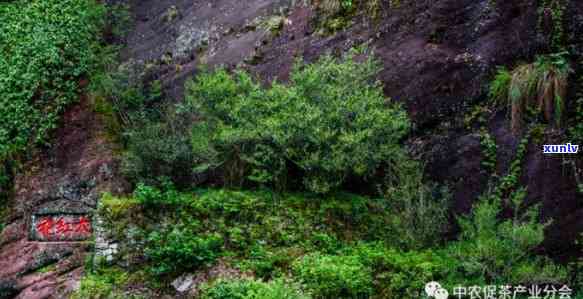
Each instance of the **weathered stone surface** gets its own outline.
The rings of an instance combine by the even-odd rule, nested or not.
[[[259,0],[241,1],[225,0],[117,1],[106,2],[130,2],[135,21],[127,39],[123,55],[128,67],[141,74],[136,80],[161,80],[167,96],[177,100],[183,98],[183,82],[195,74],[201,64],[233,66],[241,65],[266,82],[276,79],[285,81],[296,57],[311,61],[325,53],[339,53],[357,45],[368,44],[384,65],[379,77],[387,95],[404,104],[415,122],[415,130],[408,141],[413,153],[427,162],[426,178],[450,185],[453,196],[453,212],[466,213],[480,194],[486,190],[489,176],[480,164],[483,158],[479,136],[464,128],[457,120],[472,104],[485,100],[485,88],[497,65],[510,66],[519,60],[532,61],[535,54],[548,49],[547,29],[537,33],[539,27],[538,0],[501,1],[481,0],[402,0],[398,8],[385,7],[383,16],[375,23],[356,17],[351,27],[332,36],[322,36],[315,33],[313,8],[284,0]],[[0,237],[0,297],[47,298],[51,292],[66,292],[74,288],[81,272],[79,258],[85,250],[82,244],[47,244],[27,241],[31,214],[46,211],[93,211],[102,191],[120,192],[124,190],[108,140],[98,135],[103,129],[85,100],[67,112],[55,138],[55,145],[25,168],[26,172],[17,179],[16,194],[10,216],[10,223]],[[541,155],[541,144],[529,144],[520,182],[528,188],[527,204],[542,203],[543,218],[556,220],[548,230],[544,249],[556,256],[574,256],[580,248],[573,246],[573,240],[583,229],[583,202],[577,192],[572,162],[583,170],[583,160]],[[507,120],[503,111],[488,121],[488,128],[498,145],[496,169],[499,175],[506,174],[520,137],[509,133]],[[583,1],[570,1],[565,16],[566,34],[576,59],[583,58]],[[96,235],[98,253],[111,261],[119,248],[105,235]],[[261,21],[275,16],[283,17],[282,28],[276,34],[264,28]],[[194,286],[215,274],[202,272],[193,278]],[[34,272],[52,263],[61,270],[49,271],[49,275]]]
[[[296,58],[312,61],[324,53],[338,54],[358,45],[367,44],[384,65],[379,77],[387,95],[405,105],[415,124],[415,129],[409,144],[416,143],[417,154],[427,163],[427,178],[450,185],[453,196],[453,212],[467,213],[480,194],[487,189],[489,175],[481,165],[482,153],[479,137],[463,127],[459,120],[472,104],[486,100],[486,88],[496,68],[501,65],[512,66],[518,61],[532,61],[537,53],[549,52],[549,24],[539,24],[538,0],[500,1],[478,0],[429,0],[401,1],[398,7],[384,7],[382,17],[371,23],[365,16],[356,18],[352,26],[332,36],[321,36],[315,26],[317,13],[312,7],[295,3],[283,17],[282,26],[276,35],[269,34],[253,20],[279,15],[276,9],[289,7],[285,1],[248,1],[244,3],[224,0],[211,3],[178,1],[158,2],[146,1],[134,8],[139,23],[130,35],[126,56],[150,62],[179,48],[183,55],[189,49],[185,44],[191,44],[190,57],[173,61],[181,67],[161,65],[149,77],[163,80],[168,95],[178,100],[182,98],[184,79],[195,75],[199,64],[235,66],[240,64],[266,82],[276,79],[285,82]],[[570,252],[576,231],[583,231],[582,223],[576,221],[583,208],[577,196],[573,175],[549,157],[536,157],[540,153],[529,151],[524,159],[527,166],[521,182],[528,187],[527,203],[542,202],[544,217],[552,215],[558,219],[547,232],[549,240],[563,240],[546,245],[560,252]],[[498,145],[496,172],[500,175],[506,174],[520,138],[509,131],[506,113],[502,111],[488,121],[488,129]],[[583,52],[583,2],[570,1],[565,16],[566,35],[575,55],[581,59]],[[162,24],[158,21],[173,4],[181,13],[177,20]],[[554,180],[559,180],[561,188],[547,187]],[[205,43],[208,31],[208,45],[200,46]]]
[[[88,240],[92,235],[92,222],[91,217],[86,214],[73,214],[62,212],[54,214],[33,214],[31,219],[29,240],[34,241],[54,242],[81,241]]]
[[[59,239],[43,239],[30,234],[33,223],[33,216],[42,218],[48,215],[55,215],[67,217],[78,222],[79,218],[73,215],[91,215],[103,191],[120,192],[124,190],[123,180],[113,178],[117,163],[113,157],[111,143],[100,135],[104,130],[100,121],[94,113],[87,99],[83,98],[79,104],[71,108],[64,116],[60,127],[55,134],[55,143],[27,165],[24,172],[16,178],[15,195],[13,199],[10,216],[10,223],[0,237],[0,298],[65,298],[67,293],[71,292],[80,277],[88,245],[83,242],[38,242],[38,240],[47,241],[71,241],[67,238]],[[87,239],[90,235],[81,238]]]
[[[190,274],[185,274],[177,278],[171,283],[177,292],[182,293],[183,293],[190,290],[193,285],[194,281],[194,275]]]

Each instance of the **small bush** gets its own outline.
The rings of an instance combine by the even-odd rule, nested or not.
[[[389,248],[380,243],[369,243],[346,248],[343,253],[345,255],[357,256],[360,261],[367,267],[371,268],[374,274],[375,280],[375,294],[381,298],[422,298],[424,285],[429,281],[443,281],[449,273],[448,264],[448,258],[438,250],[416,251],[403,252],[395,249]]]
[[[385,100],[381,85],[373,79],[379,69],[378,63],[370,58],[362,62],[356,62],[355,53],[341,60],[326,56],[314,64],[306,65],[297,62],[288,85],[274,83],[267,89],[263,88],[246,73],[240,72],[230,75],[224,70],[201,74],[187,84],[187,97],[194,110],[201,113],[207,133],[197,137],[197,141],[206,136],[207,140],[199,142],[217,153],[211,156],[205,151],[202,156],[216,157],[216,161],[211,161],[203,164],[221,168],[229,185],[241,185],[245,181],[274,186],[280,190],[289,189],[296,177],[302,177],[304,189],[318,193],[327,193],[337,189],[351,176],[371,178],[382,168],[386,168],[388,175],[394,175],[402,160],[400,140],[408,132],[409,124],[406,114],[400,106]],[[302,175],[288,176],[291,170],[299,170]]]
[[[215,283],[204,291],[202,297],[204,299],[308,299],[312,297],[303,292],[298,284],[292,282],[288,282],[282,279],[266,282],[250,279],[240,279],[238,280],[221,280]]]
[[[312,0],[321,16],[320,21],[321,25],[332,34],[347,27],[350,23],[350,19],[360,12],[366,17],[369,17],[372,21],[376,21],[381,17],[383,10],[383,5],[382,1],[378,0]],[[330,25],[335,22],[344,23],[341,27],[332,26]],[[395,7],[397,3],[394,0],[390,2],[390,7]]]
[[[129,298],[121,289],[129,280],[128,274],[116,268],[104,269],[99,269],[95,272],[89,273],[82,279],[79,289],[71,295],[71,299],[118,299]]]
[[[445,188],[430,184],[426,184],[423,180],[423,168],[419,162],[403,160],[401,167],[396,170],[399,179],[395,181],[389,181],[383,191],[384,197],[391,212],[388,216],[389,222],[385,229],[392,232],[387,236],[394,236],[390,243],[406,249],[418,249],[430,247],[440,243],[448,229],[448,211],[450,203],[449,194]]]
[[[223,245],[223,238],[217,234],[198,234],[186,226],[177,226],[164,230],[151,232],[148,238],[145,251],[145,255],[152,264],[151,272],[156,275],[160,275],[177,274],[186,271],[193,271],[213,264],[221,254]]]
[[[536,256],[533,251],[544,240],[544,228],[549,224],[539,224],[538,219],[538,209],[530,208],[524,213],[519,212],[526,193],[524,189],[520,189],[512,193],[510,200],[515,215],[510,219],[500,221],[498,217],[502,210],[502,200],[495,195],[487,195],[481,198],[474,208],[471,215],[459,219],[461,230],[460,240],[449,248],[450,253],[459,263],[460,270],[465,280],[486,283],[534,284],[550,283],[555,284],[563,282],[567,276],[565,270],[543,257]]]
[[[123,173],[135,182],[145,182],[152,185],[162,185],[166,180],[171,180],[180,186],[189,186],[194,180],[193,167],[195,160],[188,126],[182,118],[173,112],[169,112],[163,121],[151,121],[146,118],[130,128],[126,134],[127,142],[127,150],[124,155],[122,166]]]
[[[343,256],[329,255],[313,254],[304,257],[296,262],[293,266],[294,275],[313,293],[315,297],[326,298],[351,298],[371,295],[373,291],[373,279],[371,269],[365,266],[357,256]]]

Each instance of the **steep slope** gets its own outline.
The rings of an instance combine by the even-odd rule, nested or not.
[[[178,101],[182,99],[185,79],[195,75],[201,65],[235,67],[240,66],[250,71],[266,82],[276,79],[285,81],[296,58],[312,61],[326,52],[340,53],[359,45],[367,44],[382,61],[384,68],[380,75],[386,94],[404,104],[417,127],[407,141],[412,153],[427,163],[426,173],[428,179],[447,184],[453,195],[453,212],[467,213],[477,198],[487,190],[491,174],[483,165],[484,155],[480,135],[464,126],[464,117],[474,105],[487,100],[487,86],[498,66],[511,66],[520,60],[532,61],[536,54],[549,51],[549,29],[540,25],[539,0],[502,1],[480,0],[401,1],[398,7],[384,6],[380,18],[372,20],[365,15],[355,15],[350,26],[334,34],[321,34],[320,12],[312,6],[285,0],[215,1],[189,0],[107,1],[130,4],[134,23],[124,42],[123,62],[139,65],[145,82],[160,80],[168,97]],[[54,213],[92,213],[102,191],[120,193],[126,190],[123,181],[116,171],[115,146],[103,136],[104,126],[85,97],[81,103],[70,108],[55,135],[54,144],[26,166],[27,171],[18,176],[8,224],[0,239],[0,298],[57,298],[75,288],[83,267],[84,254],[88,249],[84,243],[47,243],[31,241],[29,235],[32,216],[42,210]],[[526,204],[542,203],[543,219],[553,219],[543,251],[558,259],[581,255],[581,248],[572,244],[583,230],[583,202],[577,186],[583,164],[580,154],[574,158],[542,155],[542,144],[564,143],[563,136],[549,130],[544,138],[531,142],[522,161],[523,169],[518,181],[528,189]],[[496,172],[500,177],[508,173],[510,162],[515,159],[520,137],[511,133],[504,110],[490,115],[485,124],[498,146]],[[575,59],[583,59],[583,3],[568,0],[565,24],[569,46]]]
[[[36,241],[31,235],[31,215],[46,214],[52,215],[89,214],[95,207],[102,192],[123,192],[123,181],[115,176],[117,164],[113,152],[115,147],[102,133],[104,129],[101,121],[95,114],[88,99],[84,96],[79,103],[70,108],[63,116],[60,127],[55,133],[55,139],[52,146],[43,150],[35,160],[29,162],[24,168],[28,170],[16,178],[13,202],[10,212],[9,225],[4,229],[0,238],[0,298],[62,298],[65,294],[76,288],[85,262],[85,253],[92,248],[85,242],[48,242]]]
[[[477,1],[443,0],[439,1],[402,1],[397,7],[385,6],[380,18],[372,20],[365,15],[353,17],[351,26],[332,35],[323,34],[317,20],[321,13],[312,6],[296,5],[288,7],[291,3],[258,1],[239,3],[221,1],[214,3],[169,1],[152,3],[143,1],[133,6],[137,24],[128,37],[127,59],[136,59],[150,67],[145,80],[161,79],[171,97],[181,99],[184,79],[194,75],[199,65],[224,65],[230,68],[240,66],[253,72],[266,81],[277,79],[285,81],[296,58],[312,61],[324,53],[339,53],[364,43],[373,49],[385,66],[379,78],[383,83],[387,95],[405,104],[417,128],[409,141],[413,151],[427,162],[428,178],[451,185],[455,212],[468,212],[476,198],[486,190],[490,175],[481,162],[484,158],[479,135],[465,128],[463,119],[474,105],[486,102],[487,87],[497,67],[515,65],[518,61],[532,61],[535,55],[549,51],[553,25],[546,9],[541,12],[538,1]],[[583,227],[581,220],[583,209],[574,171],[581,168],[581,159],[576,159],[577,169],[566,164],[561,156],[542,155],[542,144],[564,142],[551,132],[546,139],[531,143],[523,162],[525,166],[519,182],[528,188],[527,204],[542,203],[543,218],[556,220],[548,232],[548,246],[555,256],[576,254],[579,249],[570,246]],[[498,145],[497,160],[498,175],[506,175],[521,137],[511,134],[505,112],[501,111],[490,117],[486,124]],[[567,0],[564,25],[569,46],[577,58],[583,49],[579,34],[583,27],[578,21],[583,5]],[[275,29],[265,26],[265,20],[277,20]],[[176,11],[176,17],[168,20],[168,13]]]

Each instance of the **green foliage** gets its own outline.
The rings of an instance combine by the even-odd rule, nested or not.
[[[294,263],[293,268],[295,276],[318,298],[351,298],[368,296],[372,294],[373,290],[373,282],[372,271],[363,264],[357,256],[348,256],[322,255],[317,253],[306,256]]]
[[[280,279],[275,280],[268,282],[250,279],[240,279],[236,280],[220,280],[214,283],[203,292],[202,298],[205,299],[308,299],[312,297],[303,292],[298,284]]]
[[[119,220],[123,218],[128,216],[128,212],[133,209],[135,209],[141,203],[139,199],[131,198],[125,198],[115,197],[108,193],[104,193],[99,202],[99,207],[101,215],[106,215],[112,219],[110,220]]]
[[[494,79],[490,84],[489,93],[489,98],[493,100],[498,104],[504,104],[504,102],[508,97],[509,88],[512,81],[512,74],[504,67],[499,67]]]
[[[250,252],[248,258],[240,262],[239,267],[242,270],[247,271],[251,271],[258,277],[265,279],[269,279],[282,276],[289,271],[295,259],[304,254],[305,249],[299,246],[281,247],[272,247],[255,244],[250,248]],[[315,236],[322,236],[322,233],[312,237],[312,243],[317,237]],[[323,250],[325,250],[325,248],[316,247]]]
[[[477,105],[472,108],[466,115],[464,118],[464,124],[467,129],[470,129],[474,127],[478,127],[480,128],[486,125],[488,118],[492,111],[487,105]]]
[[[182,115],[173,110],[166,113],[161,121],[151,120],[148,116],[143,116],[139,123],[132,127],[128,128],[125,134],[127,146],[127,150],[123,155],[122,172],[135,182],[145,182],[150,184],[159,185],[166,181],[171,180],[180,185],[187,185],[193,182],[194,178],[193,167],[197,159],[193,151],[189,129],[190,121]]]
[[[94,73],[89,89],[91,94],[95,97],[103,98],[110,102],[117,116],[125,127],[129,127],[139,125],[142,120],[156,120],[160,118],[160,112],[158,108],[155,104],[161,99],[162,95],[161,87],[159,81],[154,81],[147,85],[143,81],[143,76],[145,71],[140,64],[131,61],[118,65],[118,53],[119,49],[116,47],[108,47],[103,50],[100,72]]]
[[[201,235],[196,233],[188,225],[179,225],[162,229],[161,231],[154,231],[149,234],[145,251],[145,255],[153,264],[151,268],[152,273],[156,275],[163,275],[181,273],[185,271],[197,270],[210,265],[215,262],[222,252],[223,240],[221,236],[217,234],[207,234]]]
[[[577,91],[574,103],[574,107],[573,111],[574,115],[570,124],[568,132],[568,136],[570,137],[570,141],[574,144],[583,144],[583,75],[577,79],[578,86]]]
[[[296,261],[293,270],[295,277],[304,283],[309,290],[318,298],[420,298],[423,294],[423,287],[427,282],[436,280],[445,281],[450,272],[449,265],[452,261],[438,251],[429,251],[425,252],[413,251],[403,252],[387,247],[380,243],[361,243],[350,246],[346,246],[335,255],[326,255],[318,253],[308,255]]]
[[[391,221],[396,217],[384,199],[373,199],[347,194],[330,195],[324,198],[298,194],[276,194],[268,192],[248,192],[217,190],[198,190],[195,194],[178,192],[171,188],[161,189],[139,184],[133,197],[129,199],[106,197],[99,210],[106,227],[114,227],[115,239],[127,238],[125,219],[132,219],[146,237],[146,252],[140,254],[150,256],[148,267],[155,273],[165,274],[198,269],[213,262],[217,256],[228,256],[240,261],[235,263],[242,269],[253,271],[259,278],[270,279],[289,272],[295,259],[310,251],[316,250],[328,254],[334,254],[352,242],[359,240],[377,241],[388,244],[402,244],[401,238],[395,238],[395,231],[391,229]],[[212,255],[207,248],[208,243],[214,246]],[[179,258],[174,255],[190,253]],[[205,262],[199,262],[198,257],[202,257]],[[139,203],[142,208],[136,207],[134,203]],[[142,249],[131,247],[132,251]],[[145,215],[148,221],[142,221]],[[207,242],[211,237],[214,242]]]
[[[544,117],[548,122],[553,121],[558,127],[562,123],[565,106],[564,100],[566,99],[568,75],[572,71],[566,58],[566,52],[558,53],[538,57],[535,63],[520,65],[510,72],[504,69],[499,69],[498,73],[490,87],[490,97],[498,103],[503,103],[505,100],[511,108],[511,125],[514,132],[518,132],[522,127],[522,123],[527,112],[534,110],[543,112]]]
[[[368,243],[346,248],[343,254],[347,255],[358,256],[359,260],[374,273],[375,297],[382,298],[420,298],[423,294],[423,287],[429,281],[444,281],[450,271],[448,263],[453,262],[438,250],[434,249],[425,251],[412,251],[402,252],[392,248],[388,248],[379,243]]]
[[[540,126],[534,126],[528,130],[526,134],[520,141],[517,148],[517,151],[513,160],[510,165],[509,173],[502,177],[492,192],[496,198],[502,198],[506,196],[512,192],[516,190],[520,176],[522,172],[522,165],[523,159],[527,153],[528,145],[532,136],[533,132],[538,131]]]
[[[443,240],[443,236],[448,228],[448,221],[449,195],[446,189],[440,188],[436,185],[425,183],[423,179],[423,167],[417,162],[404,159],[398,169],[396,169],[399,180],[387,182],[383,194],[387,204],[386,209],[392,212],[388,216],[385,230],[390,231],[390,235],[399,237],[394,239],[389,243],[399,246],[400,248],[419,249],[437,245]]]
[[[539,8],[539,29],[545,29],[549,30],[550,38],[550,45],[553,50],[560,51],[565,49],[565,38],[564,17],[567,6],[568,0],[543,0]],[[545,21],[551,21],[550,28],[541,28]]]
[[[482,152],[484,156],[482,160],[482,164],[488,171],[492,172],[496,172],[497,150],[497,146],[494,138],[490,135],[488,131],[484,128],[480,133],[480,143],[482,148]]]
[[[10,206],[9,201],[11,196],[13,192],[13,187],[14,175],[13,171],[14,165],[14,161],[0,161],[0,234],[4,227],[5,223],[5,219],[8,214],[9,208]]]
[[[268,88],[263,88],[244,72],[237,72],[232,75],[223,70],[201,74],[187,85],[187,97],[194,110],[201,113],[205,123],[203,127],[208,134],[196,134],[196,144],[210,145],[202,156],[217,157],[217,161],[205,161],[204,166],[220,168],[226,174],[229,185],[241,185],[245,179],[252,182],[274,186],[280,190],[289,188],[289,170],[296,169],[300,170],[305,189],[318,193],[326,193],[336,189],[351,175],[370,179],[383,166],[391,176],[402,160],[395,157],[404,157],[399,141],[408,132],[409,124],[406,114],[399,105],[385,102],[381,86],[372,79],[380,67],[372,58],[360,63],[355,61],[353,54],[344,59],[340,60],[327,56],[312,65],[296,64],[288,85],[274,83]],[[208,140],[200,141],[206,136]],[[194,130],[199,131],[198,125]]]
[[[128,4],[113,4],[108,7],[108,12],[107,19],[108,23],[107,26],[113,37],[118,38],[124,37],[128,33],[133,21],[130,11],[130,8]]]
[[[380,18],[383,11],[382,1],[378,0],[313,0],[319,15],[319,26],[324,34],[333,34],[348,27],[352,24],[352,18],[359,13],[373,21],[376,21]],[[398,7],[400,4],[400,0],[390,0],[390,7]]]
[[[544,230],[550,223],[542,224],[538,222],[538,211],[536,207],[527,208],[522,212],[523,200],[526,195],[526,190],[522,188],[512,193],[509,198],[513,213],[512,218],[504,220],[498,218],[503,209],[501,198],[491,194],[483,196],[475,206],[471,215],[459,219],[461,230],[460,241],[449,248],[450,252],[460,263],[458,271],[463,274],[465,281],[473,281],[479,283],[509,283],[514,285],[525,284],[562,283],[566,278],[566,271],[545,258],[535,256],[534,249],[541,244],[544,238]]]
[[[534,208],[524,209],[523,200],[526,192],[514,183],[483,197],[475,207],[472,214],[459,220],[461,229],[460,240],[440,248],[436,235],[432,245],[430,240],[405,242],[417,228],[406,231],[395,230],[393,220],[407,214],[398,212],[384,199],[371,199],[348,194],[328,195],[324,198],[311,195],[217,190],[198,190],[194,193],[178,192],[167,184],[164,190],[139,184],[131,202],[139,202],[148,221],[134,221],[146,235],[145,248],[141,255],[147,257],[145,264],[139,264],[162,281],[182,273],[200,270],[216,261],[219,257],[228,264],[267,281],[289,276],[302,284],[316,298],[419,298],[427,281],[439,281],[450,288],[461,282],[471,284],[505,283],[522,284],[565,283],[566,271],[544,258],[535,255],[534,248],[540,245],[546,224],[538,224],[538,209]],[[210,283],[210,287],[202,292],[211,298],[246,298],[257,283],[270,284],[275,282],[237,281]],[[107,199],[109,209],[100,211],[119,214],[119,217],[100,217],[107,222],[114,218],[137,218],[134,213],[141,210],[125,202]],[[258,298],[289,289],[297,290],[298,295],[302,288],[288,281],[280,287],[258,286],[267,290]],[[424,227],[423,221],[431,222],[431,209],[428,205],[417,221],[403,220],[402,224]],[[409,191],[398,193],[394,197],[417,195],[431,190],[418,191],[419,185],[409,183]],[[513,213],[510,219],[500,219],[504,202],[509,204],[505,210]],[[523,142],[516,159],[522,159],[527,143]],[[425,205],[415,199],[410,205]],[[142,247],[131,247],[132,251],[141,251]],[[118,239],[127,235],[121,230]],[[420,235],[431,231],[419,230]]]
[[[35,0],[31,1],[15,1],[0,4],[0,67],[3,71],[0,83],[0,160],[6,159],[10,155],[21,152],[31,144],[46,143],[49,131],[55,128],[59,115],[67,105],[77,98],[79,80],[90,74],[95,67],[99,48],[100,31],[103,25],[104,7],[96,1],[76,0]]]
[[[451,258],[455,261],[450,267],[452,274],[450,281],[463,281],[468,284],[485,285],[483,284],[509,283],[514,285],[523,284],[565,283],[566,271],[546,258],[537,256],[534,251],[542,242],[544,238],[544,229],[551,223],[539,223],[539,211],[538,206],[526,207],[523,202],[526,195],[526,188],[519,188],[519,180],[522,170],[522,161],[527,151],[530,140],[536,139],[543,129],[539,124],[528,129],[518,146],[516,154],[510,166],[508,174],[499,179],[496,186],[480,198],[470,215],[461,217],[458,220],[461,231],[459,240],[446,248]],[[502,218],[500,214],[509,210],[513,213],[511,217]],[[497,182],[495,177],[492,182]]]
[[[129,281],[129,274],[117,268],[101,268],[88,274],[81,281],[80,288],[71,295],[71,299],[110,299],[137,298],[126,294],[120,289]]]

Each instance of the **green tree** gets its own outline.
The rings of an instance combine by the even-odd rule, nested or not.
[[[385,99],[381,86],[374,78],[379,70],[378,62],[371,58],[361,62],[356,61],[354,52],[342,59],[326,56],[312,64],[296,63],[291,75],[289,84],[272,83],[268,88],[264,88],[247,74],[240,71],[230,74],[223,70],[201,74],[187,84],[187,97],[194,110],[202,116],[202,124],[194,127],[193,144],[204,144],[206,148],[199,171],[220,167],[226,174],[227,184],[240,185],[247,181],[271,185],[281,190],[291,186],[290,170],[300,170],[302,179],[301,183],[307,190],[319,193],[326,193],[336,189],[352,176],[370,178],[384,168],[390,177],[399,166],[404,155],[399,142],[407,133],[410,125],[406,113],[399,105]]]

